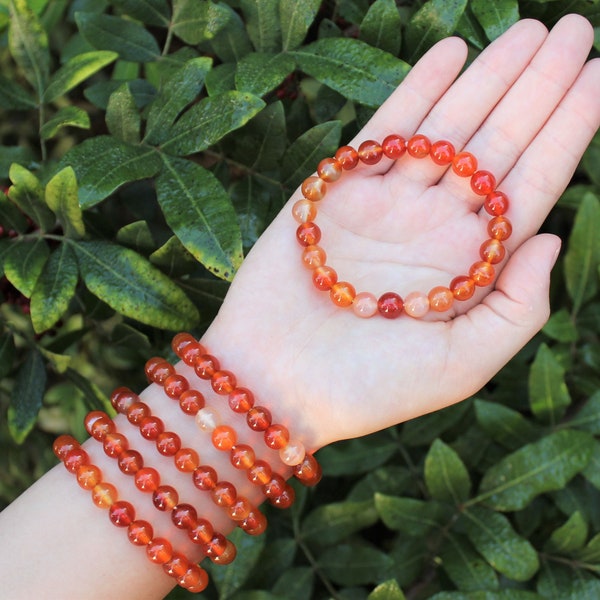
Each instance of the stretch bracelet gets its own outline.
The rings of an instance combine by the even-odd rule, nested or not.
[[[63,463],[67,470],[75,475],[81,488],[91,491],[93,503],[100,508],[107,510],[111,524],[121,528],[126,528],[129,541],[134,545],[145,547],[147,556],[151,562],[162,567],[166,574],[176,579],[178,585],[191,592],[202,592],[208,586],[208,576],[205,570],[189,560],[181,553],[174,551],[172,545],[167,539],[153,536],[153,529],[150,523],[144,520],[136,520],[134,507],[130,502],[120,500],[115,486],[102,480],[102,471],[90,462],[88,454],[72,436],[62,435],[55,440],[53,450],[55,454]]]
[[[301,185],[303,198],[292,205],[292,215],[299,224],[295,235],[302,248],[302,264],[311,270],[313,284],[318,290],[329,292],[330,299],[338,307],[351,308],[358,317],[367,318],[379,314],[389,319],[395,319],[403,313],[415,318],[424,317],[429,311],[444,312],[450,309],[455,301],[465,301],[472,297],[476,288],[490,285],[495,277],[495,265],[502,261],[505,255],[505,249],[502,242],[509,238],[512,232],[512,225],[504,215],[508,209],[509,201],[506,194],[496,189],[496,179],[492,173],[486,170],[478,170],[477,159],[469,152],[455,152],[454,146],[444,139],[432,143],[425,135],[416,134],[407,141],[399,135],[393,134],[386,137],[381,144],[372,140],[363,141],[357,150],[349,146],[339,147],[334,157],[322,159],[317,168],[317,175],[308,177]],[[337,272],[328,264],[325,250],[320,246],[321,230],[316,223],[318,203],[325,197],[328,184],[333,183],[341,177],[344,171],[352,170],[360,163],[373,166],[384,157],[397,160],[406,154],[418,160],[429,156],[436,165],[449,167],[457,176],[470,179],[470,187],[475,194],[485,197],[483,203],[484,209],[491,217],[487,227],[488,239],[483,242],[480,248],[480,259],[472,264],[467,275],[458,275],[446,286],[436,286],[427,293],[416,291],[410,293],[403,298],[395,292],[386,292],[378,298],[370,292],[358,292],[350,282],[338,281]]]

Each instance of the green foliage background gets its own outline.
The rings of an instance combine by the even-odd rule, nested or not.
[[[426,1],[296,0],[0,0],[0,303],[0,509],[55,463],[51,450],[52,437],[67,430],[83,438],[82,417],[90,409],[108,406],[107,394],[122,381],[142,389],[142,365],[152,354],[167,354],[172,331],[187,329],[199,336],[212,319],[243,256],[304,177],[360,128],[416,61],[435,41],[454,33],[468,40],[472,58],[519,18],[536,17],[551,27],[566,12],[579,12],[600,27],[600,0],[432,0]],[[544,329],[479,395],[451,408],[364,438],[333,445],[319,453],[326,477],[315,491],[298,490],[298,504],[285,514],[273,510],[266,536],[238,539],[240,554],[233,566],[213,569],[209,598],[305,600],[310,598],[475,600],[596,599],[600,597],[600,179],[600,137],[589,148],[571,184],[543,228],[563,236],[565,249],[554,274],[552,317]]]

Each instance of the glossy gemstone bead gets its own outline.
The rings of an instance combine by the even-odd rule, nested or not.
[[[181,332],[174,335],[171,342],[171,347],[173,351],[177,356],[181,358],[181,355],[184,349],[189,345],[196,342],[196,339],[190,334],[186,332]]]
[[[206,544],[211,540],[214,534],[214,530],[212,524],[207,520],[203,518],[198,518],[194,526],[188,529],[188,536],[195,544]]]
[[[164,424],[162,420],[154,415],[149,416],[145,417],[140,421],[139,426],[140,433],[145,439],[152,440],[156,440],[159,434],[164,431]]]
[[[430,155],[434,163],[440,165],[449,165],[452,161],[455,155],[455,149],[452,143],[445,140],[440,140],[432,143],[430,150]]]
[[[305,485],[310,486],[316,485],[321,479],[322,475],[322,468],[312,454],[306,453],[304,460],[298,465],[294,466],[294,476]]]
[[[222,554],[225,550],[227,546],[227,539],[221,533],[215,532],[210,540],[206,544],[205,551],[207,555],[211,559]]]
[[[166,395],[173,399],[178,399],[182,393],[189,389],[189,384],[186,378],[181,375],[176,373],[167,377],[164,381],[163,385]]]
[[[506,217],[502,216],[498,216],[493,218],[489,221],[487,230],[491,238],[501,241],[508,239],[512,233],[512,226],[510,221]]]
[[[383,155],[383,151],[379,143],[373,140],[366,140],[359,145],[358,152],[358,156],[360,161],[366,164],[371,165],[378,163],[381,159]]]
[[[182,472],[193,472],[200,464],[199,454],[192,448],[182,448],[174,455],[174,464],[177,469]]]
[[[403,308],[403,302],[401,297],[397,294],[393,292],[389,292],[382,294],[378,300],[378,312],[387,319],[395,319],[401,315]]]
[[[156,447],[160,454],[167,456],[174,456],[181,447],[181,441],[179,436],[173,432],[163,432],[158,435],[156,442]]]
[[[247,474],[248,478],[253,484],[258,485],[264,485],[270,481],[272,474],[272,470],[269,464],[262,460],[256,460],[254,464],[248,470]]]
[[[178,585],[192,593],[199,593],[205,590],[208,584],[209,580],[207,572],[196,564],[191,564],[185,573],[177,579]]]
[[[480,248],[480,256],[482,260],[491,264],[498,264],[504,259],[506,251],[502,243],[498,240],[492,238],[484,241]]]
[[[249,535],[259,535],[263,533],[266,529],[267,525],[267,520],[263,513],[257,510],[252,512],[245,520],[240,523],[240,527]]]
[[[350,146],[341,146],[336,152],[334,157],[339,163],[342,166],[343,170],[350,170],[356,167],[359,161],[358,154],[355,149]]]
[[[217,556],[212,559],[215,564],[223,565],[230,564],[235,559],[237,552],[235,545],[229,540],[227,540],[227,545],[225,549],[221,555]]]
[[[451,281],[449,287],[452,292],[455,299],[461,301],[469,299],[473,296],[475,289],[475,283],[470,277],[464,276],[458,276]]]
[[[138,426],[142,419],[148,416],[150,416],[151,412],[149,406],[143,402],[140,401],[132,403],[127,410],[126,416],[129,422],[134,425]]]
[[[269,498],[270,503],[274,506],[281,509],[286,509],[291,507],[295,499],[295,494],[294,489],[290,486],[286,484],[284,490],[278,495],[272,498]]]
[[[342,166],[336,159],[332,158],[323,158],[319,163],[317,167],[317,173],[322,180],[326,182],[335,182],[341,177],[342,173]]]
[[[182,554],[174,551],[171,558],[168,562],[164,563],[163,568],[164,572],[171,577],[178,578],[182,576],[186,573],[189,568],[191,564],[189,560]]]
[[[166,485],[161,485],[152,493],[152,500],[153,504],[158,510],[166,512],[168,511],[172,511],[179,502],[179,496],[177,491],[172,486]]]
[[[215,504],[219,506],[228,507],[232,506],[237,497],[236,487],[231,483],[226,481],[219,481],[211,491],[211,496]]]
[[[275,449],[280,449],[286,446],[289,440],[289,431],[284,425],[278,424],[272,424],[265,430],[264,435],[265,444],[270,448]]]
[[[235,521],[242,521],[248,517],[253,507],[247,499],[243,497],[238,496],[233,504],[227,508],[227,513],[230,518]]]
[[[420,134],[416,134],[410,138],[407,142],[407,151],[409,155],[415,158],[423,158],[429,155],[431,144],[429,138],[424,135]]]
[[[504,214],[508,210],[509,204],[509,198],[502,192],[497,190],[488,194],[484,202],[484,208],[489,215],[498,216]]]
[[[229,394],[228,403],[232,411],[238,413],[247,413],[254,405],[254,397],[251,391],[243,387],[237,387]]]
[[[436,286],[430,290],[429,294],[428,294],[430,309],[437,312],[444,312],[448,310],[452,307],[454,300],[454,296],[452,292],[449,288],[442,286]]]
[[[184,503],[174,506],[171,513],[171,520],[176,527],[180,529],[190,529],[196,526],[197,522],[197,512],[194,506]]]
[[[146,553],[151,562],[158,564],[165,564],[172,558],[173,550],[171,543],[166,538],[154,538],[146,545]]]
[[[381,146],[385,156],[391,159],[396,160],[403,156],[406,151],[406,141],[403,137],[396,134],[390,134],[384,138]]]
[[[209,354],[203,354],[195,361],[194,365],[194,369],[197,376],[202,379],[207,380],[211,378],[215,371],[219,370],[220,367],[219,362],[215,357]]]
[[[146,493],[153,492],[160,486],[160,476],[158,471],[151,467],[144,467],[134,474],[134,481],[137,488],[141,491]]]
[[[267,498],[273,498],[278,496],[283,493],[286,486],[286,483],[282,476],[276,473],[273,473],[270,480],[265,484],[263,486],[263,492]]]
[[[67,470],[68,471],[74,474],[76,473],[78,468],[83,465],[89,464],[89,457],[86,451],[80,447],[76,446],[67,452],[63,460],[64,465]]]
[[[427,295],[421,292],[416,291],[410,293],[404,298],[403,307],[406,314],[414,318],[420,318],[426,315],[429,310],[429,299]]]
[[[145,371],[147,377],[149,381],[162,385],[165,379],[170,375],[174,374],[175,370],[173,366],[162,358],[158,357],[153,357],[146,362]]]
[[[473,264],[470,268],[469,275],[474,282],[476,286],[483,287],[487,286],[493,281],[495,274],[495,270],[492,265],[484,261],[480,261]]]
[[[64,434],[56,438],[53,444],[53,451],[59,460],[63,461],[68,453],[72,450],[81,447],[79,443],[73,436]]]
[[[220,425],[221,419],[219,412],[212,407],[206,406],[196,413],[195,420],[198,428],[203,431],[210,432]]]
[[[178,355],[186,365],[191,366],[195,364],[196,359],[206,353],[205,349],[198,341],[194,341],[186,345],[181,351]]]
[[[220,395],[229,395],[235,388],[237,383],[235,375],[231,372],[226,370],[220,370],[215,372],[211,378],[211,385],[213,390]]]
[[[182,393],[179,399],[179,404],[181,409],[185,414],[194,415],[205,405],[205,398],[199,391],[191,389]]]
[[[129,524],[127,533],[129,541],[134,545],[145,546],[153,539],[153,529],[150,523],[144,520],[134,520]]]
[[[230,461],[233,466],[238,469],[244,469],[246,470],[252,467],[255,463],[255,453],[251,446],[243,444],[237,444],[230,449]]]
[[[267,408],[260,406],[254,406],[247,414],[246,420],[249,427],[255,431],[264,431],[272,424],[272,417],[270,412]]]
[[[81,465],[77,468],[76,473],[77,482],[83,489],[90,490],[102,481],[102,474],[100,470],[97,466],[90,464],[85,465]]]
[[[214,489],[218,481],[216,471],[211,467],[206,465],[202,465],[193,471],[193,482],[196,487],[201,490],[206,491]]]
[[[326,254],[324,250],[320,246],[316,245],[311,245],[304,248],[301,256],[303,264],[306,268],[313,269],[320,267],[324,265],[326,261]]]
[[[288,466],[294,466],[300,464],[304,459],[306,451],[304,445],[298,440],[290,440],[284,448],[280,449],[279,454],[281,461]]]
[[[336,271],[332,268],[326,265],[324,265],[314,269],[312,275],[312,281],[316,288],[321,291],[329,291],[337,281],[338,277]]]
[[[355,289],[349,282],[341,282],[337,281],[331,288],[330,293],[330,298],[335,305],[343,308],[351,306],[356,295]]]
[[[315,202],[320,201],[325,196],[327,189],[327,185],[320,177],[314,176],[310,176],[304,180],[301,186],[301,192],[306,199]]]
[[[496,181],[495,177],[491,172],[484,170],[479,170],[472,175],[470,183],[472,189],[476,194],[486,196],[492,192],[493,192],[496,185]]]
[[[361,292],[356,295],[352,304],[352,309],[355,315],[362,318],[369,318],[375,315],[378,310],[378,306],[377,299],[374,294],[367,292]]]
[[[92,490],[92,494],[91,494],[93,503],[100,508],[107,509],[118,500],[118,494],[115,486],[106,482],[100,482]]]
[[[315,203],[305,198],[304,198],[295,202],[292,208],[292,215],[298,223],[302,223],[311,222],[315,220],[317,216],[317,209]]]
[[[458,175],[462,177],[471,177],[476,172],[478,164],[474,155],[468,152],[460,152],[455,155],[452,161],[452,170]]]
[[[135,402],[139,401],[139,396],[127,388],[125,387],[119,387],[112,392],[110,399],[112,405],[120,414],[126,414],[128,408]]]
[[[131,503],[121,500],[113,503],[108,510],[108,515],[111,522],[118,527],[128,527],[135,519],[135,511],[133,506]]]
[[[220,425],[213,430],[211,437],[213,445],[218,449],[224,451],[230,451],[237,441],[237,435],[235,431],[232,427],[225,425]]]
[[[119,468],[124,474],[133,475],[143,468],[144,464],[142,455],[138,451],[127,449],[122,452],[118,457],[118,464]]]
[[[97,440],[102,441],[107,434],[115,431],[116,427],[112,419],[107,414],[102,411],[92,411],[87,414],[84,420],[84,425],[89,435]]]
[[[317,224],[313,222],[306,222],[299,225],[296,232],[296,236],[299,243],[303,246],[308,246],[318,244],[321,238],[321,231]]]

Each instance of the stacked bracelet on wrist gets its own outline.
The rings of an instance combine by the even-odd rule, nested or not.
[[[236,557],[236,549],[233,543],[213,528],[209,520],[200,516],[192,504],[180,501],[179,494],[174,487],[161,482],[161,475],[156,468],[145,466],[142,452],[132,448],[127,436],[117,430],[116,424],[104,411],[92,411],[85,417],[84,424],[90,436],[102,444],[104,453],[115,460],[121,472],[132,477],[138,492],[151,496],[154,509],[170,513],[172,525],[177,529],[185,531],[192,542],[199,545],[205,555],[216,564],[228,564]],[[314,457],[306,451],[301,441],[293,439],[284,425],[273,422],[270,410],[263,406],[255,406],[254,394],[246,388],[238,386],[234,374],[220,368],[219,362],[191,335],[182,333],[175,336],[172,343],[173,352],[187,365],[193,367],[199,383],[209,383],[208,391],[220,396],[226,396],[232,412],[245,420],[247,425],[273,453],[273,458],[281,462],[281,469],[289,467],[297,479],[305,485],[315,485],[321,479],[321,469]],[[251,483],[258,487],[273,506],[287,509],[294,501],[294,490],[267,460],[259,459],[251,443],[240,443],[234,425],[222,423],[218,409],[207,405],[205,395],[191,385],[187,378],[177,372],[172,364],[161,358],[152,358],[147,362],[145,370],[149,381],[161,386],[168,397],[178,403],[183,413],[194,418],[200,430],[210,436],[212,446],[228,455],[233,472],[243,472]],[[91,463],[87,453],[72,436],[60,436],[54,443],[54,452],[68,470],[76,475],[79,486],[92,492],[92,500],[98,506],[106,509],[114,526],[127,527],[128,537],[133,545],[145,546],[148,558],[159,566],[181,586],[192,592],[201,592],[209,582],[206,571],[174,549],[171,541],[165,537],[154,537],[154,528],[150,522],[136,519],[133,504],[119,499],[115,486],[104,481],[100,469]],[[119,387],[111,394],[111,404],[117,412],[123,414],[145,440],[152,442],[160,455],[172,458],[176,471],[189,473],[196,488],[209,494],[213,502],[224,510],[230,519],[250,536],[265,532],[267,524],[266,516],[244,496],[240,495],[233,484],[219,478],[215,469],[209,465],[201,464],[200,456],[194,448],[183,447],[177,432],[166,431],[163,422],[137,394],[125,387]]]

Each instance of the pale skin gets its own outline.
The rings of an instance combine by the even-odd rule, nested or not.
[[[396,133],[408,137],[419,131],[434,140],[445,139],[477,156],[481,168],[492,171],[511,200],[509,216],[515,231],[506,245],[509,252],[493,287],[479,290],[471,302],[455,303],[452,313],[417,321],[405,316],[393,321],[375,317],[366,321],[332,305],[326,295],[313,289],[308,271],[301,265],[290,208],[298,192],[265,232],[240,269],[221,310],[201,342],[272,410],[276,420],[285,423],[312,451],[341,439],[358,437],[453,404],[475,393],[539,330],[549,316],[548,280],[561,244],[557,237],[535,234],[568,183],[587,145],[600,125],[600,60],[586,61],[593,39],[593,30],[585,19],[572,15],[564,18],[549,32],[536,21],[521,21],[487,48],[461,76],[467,46],[455,37],[441,41],[417,65],[350,145]],[[468,193],[467,182],[431,163],[406,157],[394,164],[386,158],[374,166],[360,166],[332,185],[318,212],[330,265],[361,291],[406,293],[446,284],[476,260],[489,217],[481,208],[482,200]],[[31,598],[163,598],[174,583],[132,546],[60,464],[0,514],[0,578],[3,596],[12,600]],[[230,475],[224,460],[160,389],[152,386],[141,394],[170,429],[180,433],[184,444],[196,446],[203,461]],[[146,464],[159,467],[166,481],[178,487],[182,501],[191,502],[225,533],[231,527],[209,500],[197,492],[186,475],[175,472],[169,459],[158,457],[121,417],[117,426],[147,458]],[[166,516],[157,513],[93,441],[84,446],[124,498],[135,503],[139,517],[156,521],[158,530],[168,532]],[[234,473],[230,479],[255,502],[260,502],[258,492]],[[222,416],[249,440],[244,425],[223,407]],[[184,536],[173,535],[176,547],[200,557]]]

